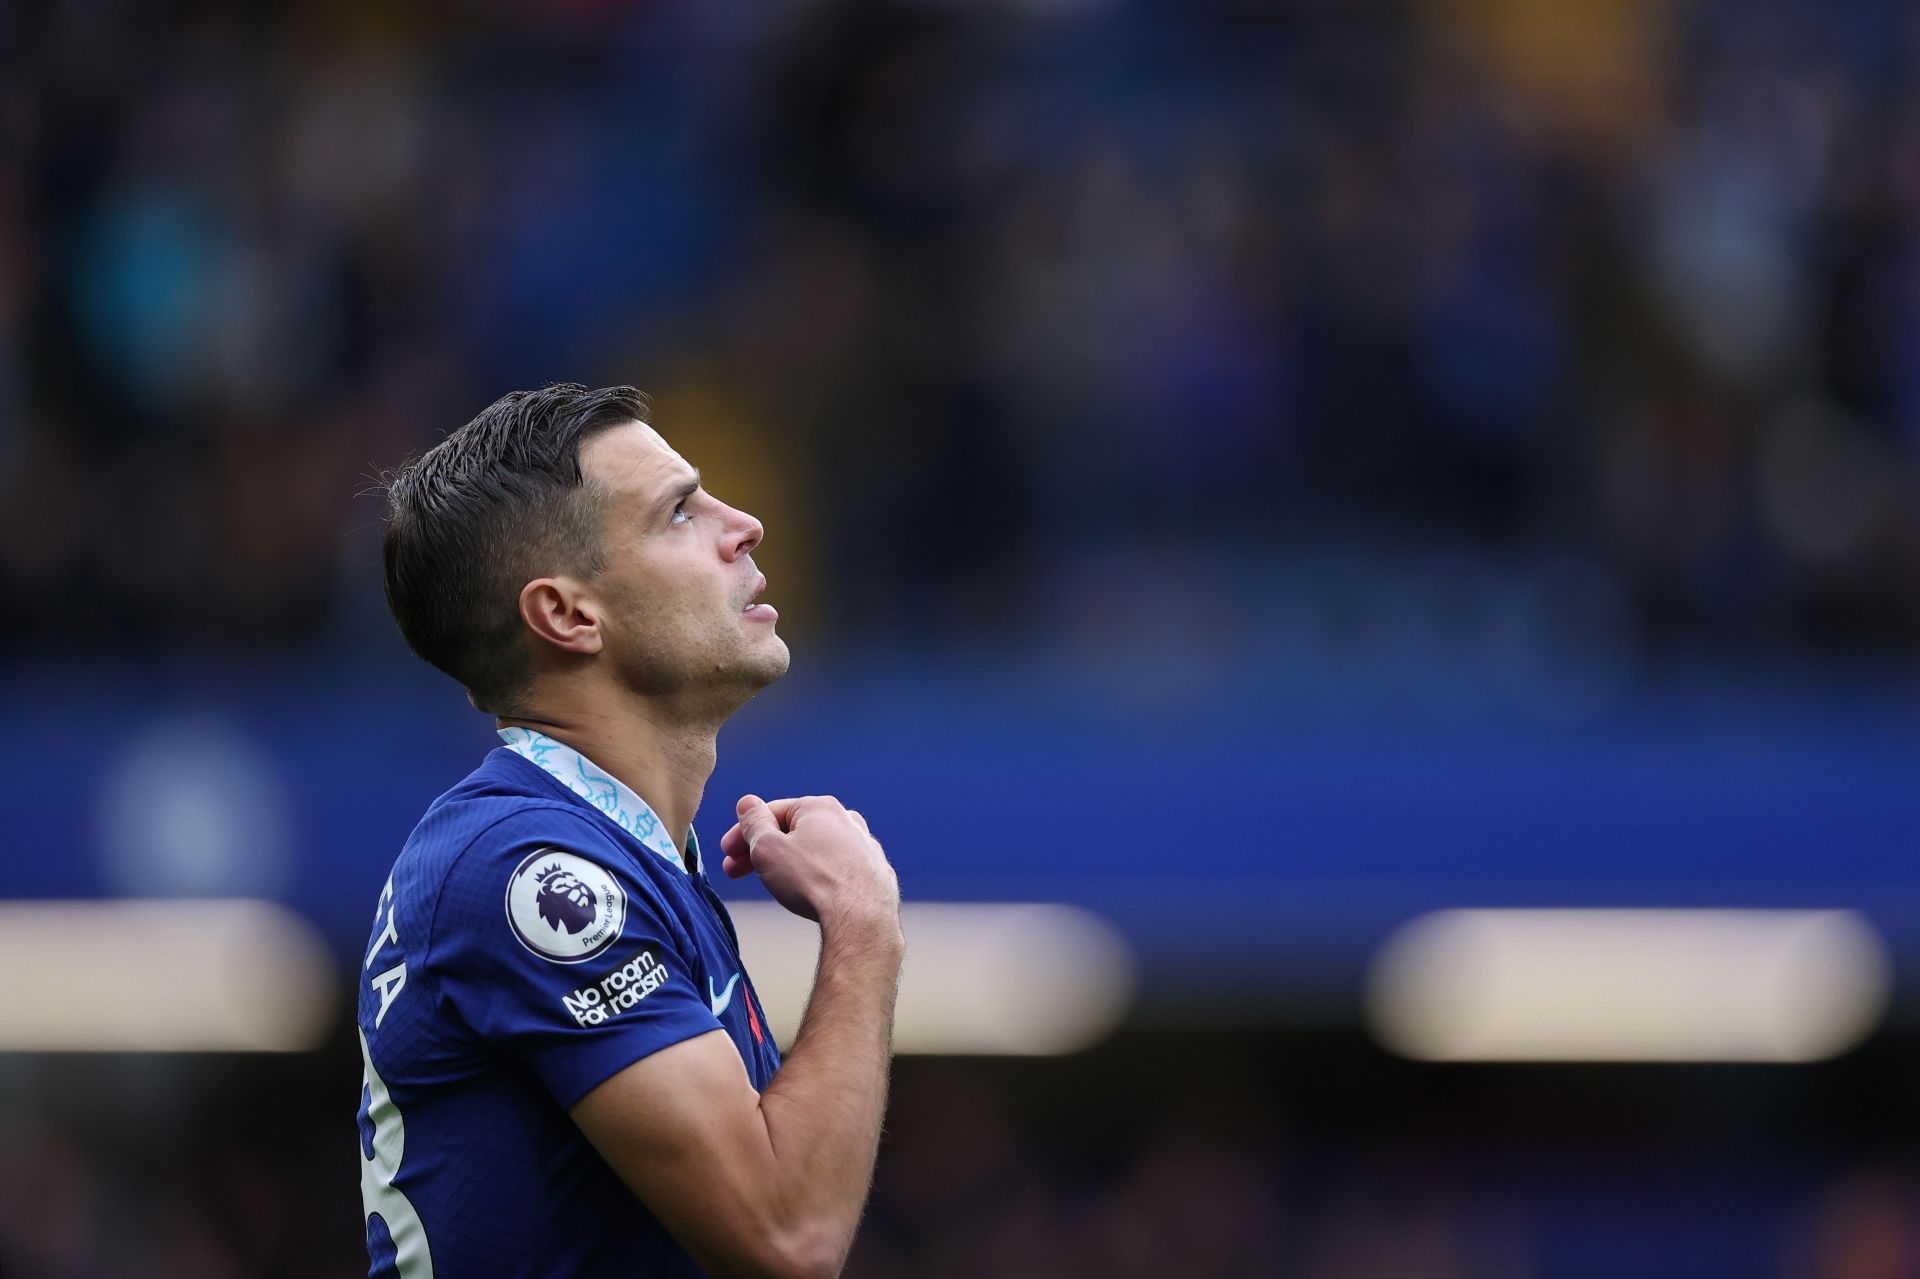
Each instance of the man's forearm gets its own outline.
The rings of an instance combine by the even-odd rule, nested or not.
[[[819,1246],[844,1262],[870,1186],[886,1099],[893,1016],[904,946],[895,917],[830,920],[822,922],[822,947],[813,992],[791,1051],[760,1100],[780,1175],[782,1198],[796,1227],[817,1238]]]

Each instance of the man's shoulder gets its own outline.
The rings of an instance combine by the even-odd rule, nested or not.
[[[409,835],[393,864],[390,883],[393,896],[407,909],[429,911],[455,869],[470,861],[483,865],[503,857],[530,839],[559,843],[591,841],[597,834],[587,813],[563,795],[541,786],[538,777],[530,777],[510,753],[496,749],[474,770],[433,801]]]
[[[539,770],[506,749],[496,748],[470,773],[432,802],[407,842],[407,848],[435,849],[449,845],[465,846],[483,840],[487,833],[504,822],[550,821],[561,828],[571,824],[592,826],[585,809]]]
[[[433,802],[403,847],[393,867],[393,896],[431,920],[450,902],[459,916],[463,904],[491,914],[508,885],[529,874],[531,862],[546,859],[618,885],[620,896],[636,895],[660,907],[668,907],[649,877],[638,872],[638,860],[600,816],[548,779],[539,769],[506,750],[495,750],[469,775]]]

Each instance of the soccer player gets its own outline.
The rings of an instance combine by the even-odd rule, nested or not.
[[[780,905],[819,924],[822,945],[812,998],[784,1065],[691,826],[713,766],[718,727],[790,662],[751,555],[763,526],[704,490],[698,473],[649,426],[637,391],[562,385],[505,396],[402,470],[392,482],[383,556],[389,604],[412,651],[465,686],[474,706],[496,717],[502,745],[429,808],[401,851],[378,901],[357,1010],[365,1080],[359,1115],[362,1187],[373,1277],[835,1275],[845,1262],[872,1175],[884,1102],[894,1001],[903,952],[896,876],[861,816],[832,798],[742,799],[719,847],[728,876],[755,874]]]

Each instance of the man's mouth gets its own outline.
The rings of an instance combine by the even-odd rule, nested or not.
[[[770,605],[756,603],[756,599],[765,589],[767,584],[765,576],[762,574],[758,576],[741,610],[742,615],[762,620],[773,620],[777,618],[777,614]]]

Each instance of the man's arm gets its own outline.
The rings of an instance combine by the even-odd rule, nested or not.
[[[758,874],[780,904],[821,924],[822,946],[814,990],[794,1044],[765,1094],[755,1094],[737,1051],[723,1032],[702,1035],[642,1058],[589,1093],[571,1111],[583,1132],[648,1207],[704,1267],[721,1276],[832,1276],[844,1265],[869,1187],[884,1110],[892,1019],[903,950],[894,873],[859,815],[824,796],[764,803],[749,795],[739,805],[741,822],[721,839],[728,875]]]

